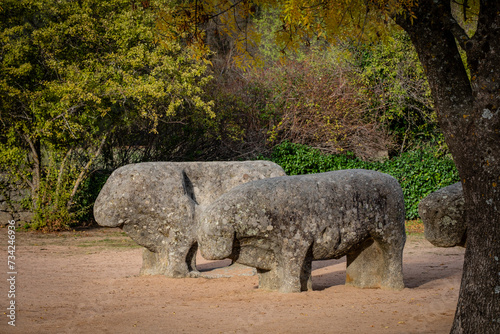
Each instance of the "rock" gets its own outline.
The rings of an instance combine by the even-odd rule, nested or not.
[[[7,226],[12,219],[13,221],[13,217],[11,213],[6,211],[0,211],[0,226]]]
[[[432,193],[420,201],[418,210],[421,218],[424,224],[424,234],[426,239],[434,245],[440,247],[449,247],[460,246],[465,247],[466,241],[466,225],[464,219],[464,202],[462,186],[459,182]]]
[[[249,161],[245,162],[157,162],[133,164],[122,167],[113,172],[101,191],[94,205],[94,216],[100,226],[120,227],[135,241],[146,248],[143,253],[143,263],[141,274],[149,275],[161,274],[171,277],[185,277],[197,275],[195,258],[197,249],[196,236],[196,216],[204,207],[235,186],[252,180],[285,175],[283,169],[274,163],[266,161]]]
[[[250,182],[236,187],[225,193],[205,209],[200,216],[198,240],[202,254],[205,258],[213,260],[229,258],[236,262],[257,268],[259,276],[259,288],[284,292],[299,292],[311,289],[311,265],[313,260],[337,259],[347,255],[347,269],[346,284],[366,288],[379,287],[393,289],[404,289],[402,269],[402,254],[406,238],[404,221],[405,215],[403,194],[399,183],[391,176],[374,171],[360,170],[345,170],[324,173],[298,176],[287,176]]]
[[[4,196],[0,196],[0,211],[8,211],[12,208],[11,207],[8,202],[8,201],[2,198]]]
[[[26,223],[30,223],[32,220],[34,216],[34,215],[32,212],[28,211],[20,211],[22,212],[18,212],[18,220],[21,225],[23,225]]]

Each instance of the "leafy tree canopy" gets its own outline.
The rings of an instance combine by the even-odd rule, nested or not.
[[[195,63],[175,41],[160,41],[156,32],[157,8],[163,1],[145,2],[122,0],[51,1],[45,0],[7,0],[2,2],[0,12],[0,121],[3,129],[0,135],[0,169],[31,186],[35,212],[60,195],[65,174],[70,195],[60,206],[69,205],[79,183],[108,136],[116,127],[133,125],[140,119],[149,119],[153,131],[161,118],[172,115],[182,108],[189,108],[203,117],[213,116],[211,104],[202,99],[202,87],[210,79],[205,73],[205,66]],[[58,188],[56,196],[41,198],[41,187]],[[63,160],[78,151],[87,153],[77,161],[63,164]],[[68,165],[79,166],[71,172],[64,170]],[[51,175],[57,175],[51,185],[47,184]]]
[[[260,43],[262,34],[252,22],[259,20],[264,12],[271,10],[279,16],[280,26],[272,27],[275,35],[275,42],[284,53],[288,50],[296,50],[303,44],[308,44],[313,40],[321,39],[331,45],[342,39],[365,41],[389,37],[396,26],[390,17],[399,14],[407,15],[411,18],[414,14],[411,8],[416,5],[417,0],[386,0],[374,1],[357,0],[323,1],[291,0],[281,2],[273,0],[205,1],[187,1],[171,1],[162,13],[161,28],[166,39],[179,38],[185,40],[191,49],[195,50],[200,57],[208,52],[208,48],[204,43],[206,36],[204,28],[209,21],[217,21],[217,32],[228,35],[235,41],[236,53],[233,58],[237,65],[245,67],[261,61],[253,57],[252,53]]]

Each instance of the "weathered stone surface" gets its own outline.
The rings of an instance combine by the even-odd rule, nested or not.
[[[27,223],[31,222],[34,216],[35,215],[31,212],[27,211],[21,211],[23,212],[18,212],[18,220],[23,223]]]
[[[13,220],[13,217],[11,213],[10,212],[0,211],[0,226],[4,226],[8,225],[11,220]]]
[[[15,226],[18,227],[22,227],[31,222],[33,218],[34,214],[32,212],[28,211],[19,211],[15,212],[7,211],[0,210],[0,226],[4,226],[8,224],[10,220],[14,220],[16,222]]]
[[[195,258],[197,248],[196,237],[196,218],[197,213],[224,193],[237,185],[250,181],[264,178],[286,175],[280,166],[268,161],[249,161],[245,162],[156,162],[127,165],[114,171],[99,194],[94,206],[94,216],[100,226],[120,227],[135,241],[146,248],[143,253],[143,265],[140,274],[161,274],[171,277],[184,277],[197,275]]]
[[[28,189],[22,189],[20,184],[10,184],[6,179],[5,175],[0,174],[0,182],[4,186],[0,194],[0,225],[6,225],[11,220],[15,220],[18,227],[30,222],[33,217],[33,213],[26,209],[20,203],[31,194]]]
[[[230,258],[236,262],[257,268],[260,288],[285,292],[297,292],[311,289],[311,264],[313,260],[336,259],[347,255],[347,271],[346,284],[367,288],[377,287],[399,289],[404,288],[402,270],[402,253],[406,238],[404,222],[405,215],[403,194],[399,183],[391,176],[377,172],[364,170],[345,170],[317,174],[298,176],[287,176],[250,182],[236,187],[224,194],[205,209],[200,215],[198,241],[203,256],[208,259]]]
[[[424,224],[424,234],[426,239],[434,245],[440,247],[447,247],[460,246],[465,247],[466,241],[466,225],[464,219],[464,202],[462,186],[459,182],[432,193],[420,201],[418,212]]]

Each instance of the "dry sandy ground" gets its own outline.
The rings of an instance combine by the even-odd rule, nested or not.
[[[174,279],[157,276],[142,277],[138,275],[141,264],[141,248],[135,247],[132,241],[117,229],[102,229],[46,235],[23,232],[16,233],[16,327],[8,326],[7,309],[8,304],[7,265],[7,228],[0,228],[0,253],[3,271],[0,287],[2,314],[0,321],[0,333],[272,333],[448,333],[453,319],[459,289],[464,251],[460,248],[445,249],[433,247],[420,236],[410,236],[405,249],[405,289],[401,291],[388,291],[376,289],[360,289],[344,286],[345,260],[314,262],[313,281],[314,291],[292,294],[283,294],[257,290],[257,276],[248,276],[252,272],[244,268],[215,268],[228,263],[206,261],[199,257],[199,267],[206,275],[233,276],[213,279],[202,278]]]

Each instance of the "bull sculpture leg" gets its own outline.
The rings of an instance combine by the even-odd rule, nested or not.
[[[167,257],[168,261],[165,272],[163,274],[168,277],[195,277],[199,275],[199,273],[196,269],[196,259],[197,243],[185,241],[178,243],[171,247]]]
[[[258,280],[259,284],[258,282],[259,289],[274,291],[279,290],[280,284],[280,282],[276,268],[270,270],[266,270],[257,268]]]
[[[168,277],[196,277],[200,274],[196,269],[196,260],[197,244],[196,242],[192,244],[177,245],[174,252],[169,251],[169,248],[163,248],[156,252],[153,252],[147,249],[144,249],[143,254],[143,265],[140,272],[141,275],[164,275]]]
[[[312,279],[311,275],[312,261],[312,249],[310,245],[298,244],[294,245],[290,243],[283,247],[281,256],[278,256],[277,265],[277,271],[279,282],[279,286],[278,291],[286,293],[312,290]]]
[[[162,262],[159,261],[159,256],[157,252],[150,251],[149,249],[145,248],[143,250],[143,261],[142,266],[140,271],[140,275],[157,275],[161,274],[164,270],[164,268],[162,268]]]
[[[362,288],[377,288],[394,289],[398,290],[404,288],[402,269],[402,257],[404,242],[395,245],[394,243],[389,244],[383,241],[376,241],[372,239],[367,239],[361,246],[347,254],[346,285]]]

